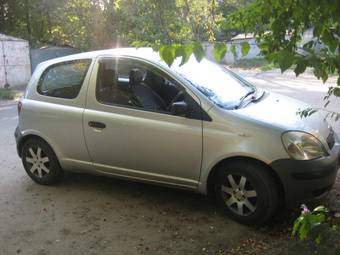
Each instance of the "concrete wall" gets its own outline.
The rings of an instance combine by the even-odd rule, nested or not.
[[[227,42],[226,44],[228,48],[227,54],[225,56],[222,61],[222,63],[228,64],[232,64],[236,61],[241,59],[245,59],[262,58],[262,56],[260,56],[260,51],[256,43],[255,39],[247,39],[245,40],[235,40],[231,42]],[[208,58],[215,61],[214,57],[213,56],[213,44],[206,43],[205,45],[205,49],[207,58]],[[244,42],[242,41],[246,41],[250,44],[250,49],[247,55],[246,56],[242,56],[241,47],[241,42]],[[236,47],[237,56],[235,58],[231,50],[232,45],[235,45]]]
[[[7,82],[11,88],[15,88],[22,87],[26,86],[30,78],[31,74],[31,69],[29,49],[29,42],[22,40],[8,40],[4,39],[0,41],[0,88],[4,87]]]

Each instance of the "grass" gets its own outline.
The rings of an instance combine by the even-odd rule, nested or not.
[[[0,100],[12,100],[18,97],[22,96],[22,92],[16,91],[10,89],[0,88]]]
[[[233,64],[230,66],[233,68],[252,69],[259,69],[262,71],[268,71],[274,69],[279,68],[279,66],[275,64],[271,63],[266,60],[262,58],[255,58],[253,59],[241,59],[237,61]]]

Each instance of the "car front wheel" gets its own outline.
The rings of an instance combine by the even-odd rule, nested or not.
[[[246,161],[232,161],[224,165],[218,170],[217,179],[215,186],[215,192],[218,203],[221,205],[226,214],[230,216],[233,219],[244,224],[259,224],[268,221],[273,215],[277,209],[279,196],[275,181],[268,169],[258,162]]]

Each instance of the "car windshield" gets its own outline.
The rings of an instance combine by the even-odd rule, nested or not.
[[[195,58],[191,57],[187,63],[181,66],[179,60],[175,61],[171,68],[188,81],[207,97],[208,99],[212,101],[217,105],[225,109],[235,109],[245,95],[256,91],[255,87],[234,73],[222,66],[205,59],[198,63]]]

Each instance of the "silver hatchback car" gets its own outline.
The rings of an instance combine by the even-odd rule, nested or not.
[[[41,63],[36,69],[29,83],[25,96],[18,104],[19,124],[15,132],[18,153],[29,176],[38,184],[51,184],[61,179],[64,171],[74,171],[92,173],[192,190],[204,194],[213,194],[226,213],[235,220],[247,224],[264,222],[272,216],[280,205],[296,206],[300,203],[318,198],[327,193],[334,184],[339,164],[340,145],[338,137],[320,114],[316,113],[306,118],[301,118],[298,112],[309,106],[294,99],[259,89],[225,68],[204,59],[199,64],[193,57],[183,66],[179,61],[168,67],[152,49],[141,48],[137,49],[129,48],[90,52],[54,59]]]

